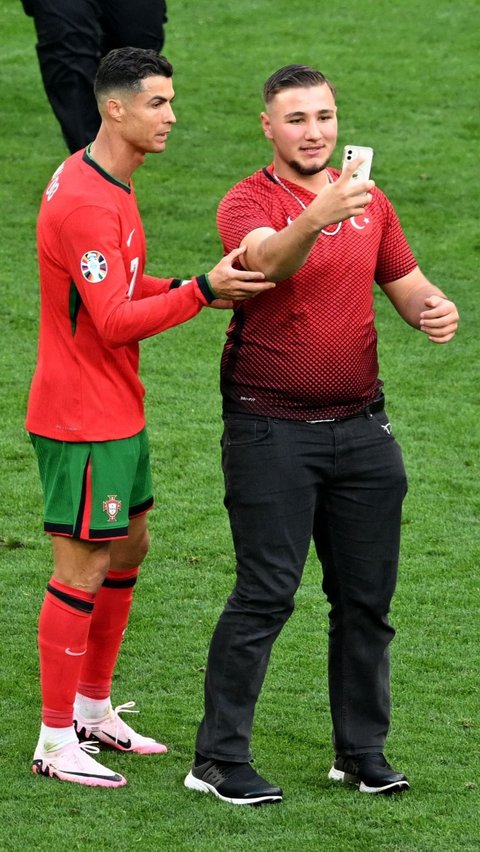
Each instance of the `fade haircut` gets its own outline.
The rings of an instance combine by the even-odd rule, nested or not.
[[[169,61],[163,56],[158,54],[155,50],[130,47],[123,47],[109,51],[100,62],[94,84],[94,92],[97,100],[119,90],[134,94],[142,91],[142,80],[152,76],[160,76],[171,78],[173,74],[173,68]]]
[[[270,76],[264,85],[263,90],[264,103],[268,105],[278,93],[282,90],[290,88],[302,88],[323,85],[327,85],[335,99],[336,94],[336,90],[333,84],[319,71],[307,65],[292,64],[283,67]]]

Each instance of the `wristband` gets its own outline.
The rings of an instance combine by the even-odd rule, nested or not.
[[[197,282],[202,294],[206,300],[209,304],[214,300],[218,298],[218,296],[213,289],[207,274],[206,273],[196,277]]]
[[[205,273],[205,278],[208,286],[212,294],[213,294],[214,298],[218,298],[218,297],[211,283],[208,273]]]

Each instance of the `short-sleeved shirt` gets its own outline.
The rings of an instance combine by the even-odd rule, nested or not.
[[[382,285],[407,275],[417,266],[391,202],[376,187],[365,214],[325,228],[319,235],[305,264],[290,278],[278,283],[274,289],[237,305],[228,331],[221,364],[221,386],[225,411],[299,420],[323,419],[346,416],[360,410],[377,396],[382,384],[378,377],[377,335],[374,323],[373,283]],[[289,225],[315,197],[313,193],[292,182],[282,179],[282,185],[276,182],[272,165],[251,175],[233,187],[219,203],[217,225],[226,253],[239,245],[245,236],[255,229],[265,227],[280,231]],[[341,172],[328,168],[329,180],[337,180]]]
[[[139,341],[193,317],[213,298],[202,276],[180,287],[178,279],[159,279],[144,274],[146,249],[144,232],[132,185],[122,183],[103,170],[89,155],[87,150],[70,156],[55,172],[44,194],[37,223],[37,236],[41,303],[38,357],[29,397],[26,426],[31,433],[62,441],[84,442],[123,439],[139,433],[144,427],[144,389],[139,377]]]

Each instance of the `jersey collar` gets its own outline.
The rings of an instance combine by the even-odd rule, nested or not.
[[[131,192],[131,186],[128,185],[117,179],[98,164],[93,158],[90,153],[91,143],[90,143],[83,152],[82,158],[85,163],[96,170],[102,177],[130,194]]]

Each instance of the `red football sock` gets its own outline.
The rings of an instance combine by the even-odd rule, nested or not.
[[[133,598],[133,591],[139,569],[134,568],[126,571],[109,571],[100,590],[96,593],[94,610],[88,639],[87,652],[82,661],[82,666],[78,686],[78,692],[87,697],[98,700],[110,697],[111,684],[114,670],[125,630],[127,625]]]
[[[73,724],[73,706],[80,673],[86,649],[94,602],[94,595],[60,583],[52,577],[47,586],[47,590],[40,614],[38,632],[42,702],[42,722],[49,727],[66,727]]]

